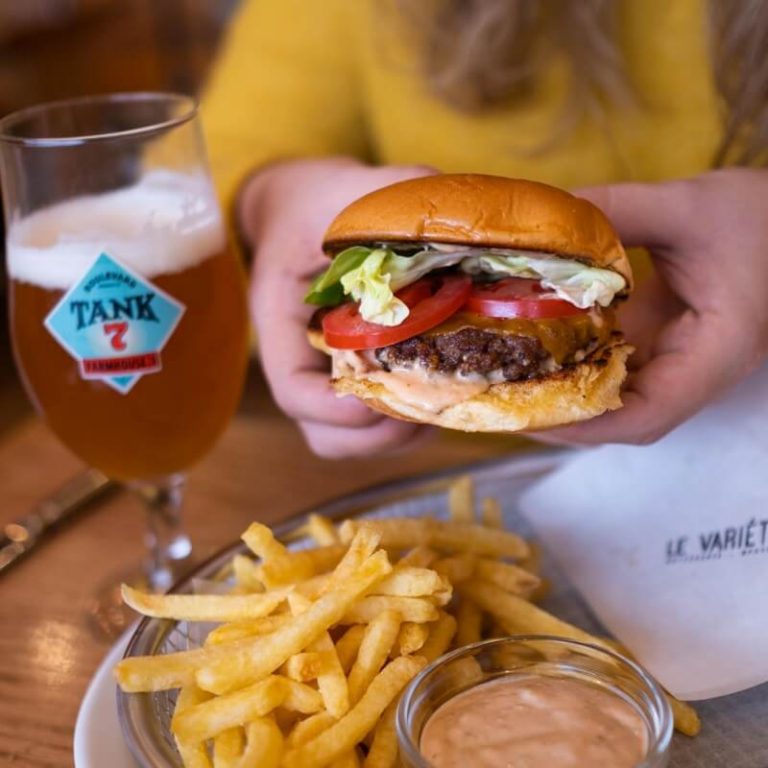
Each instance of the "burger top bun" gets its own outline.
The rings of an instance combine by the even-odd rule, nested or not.
[[[619,273],[627,282],[627,290],[631,289],[632,273],[627,257],[615,231],[606,216],[590,202],[543,183],[479,174],[439,174],[399,182],[372,192],[357,200],[341,211],[331,224],[324,237],[324,250],[331,256],[353,244],[380,242],[433,242],[548,252]]]

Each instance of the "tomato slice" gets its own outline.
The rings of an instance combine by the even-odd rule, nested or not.
[[[358,350],[369,349],[392,345],[422,333],[440,324],[457,312],[464,304],[471,290],[471,277],[464,275],[448,275],[423,278],[399,291],[396,296],[406,303],[410,310],[408,317],[398,326],[385,326],[363,320],[359,315],[357,303],[349,302],[334,309],[324,316],[322,324],[325,341],[331,348]]]
[[[475,284],[465,306],[465,310],[489,317],[540,319],[586,314],[590,310],[579,308],[567,301],[559,298],[555,293],[542,287],[539,281],[531,279],[510,277],[492,283]]]
[[[402,301],[411,309],[424,300],[432,296],[435,291],[434,281],[426,278],[423,278],[397,292],[396,296]]]

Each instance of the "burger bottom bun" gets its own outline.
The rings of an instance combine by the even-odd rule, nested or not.
[[[620,342],[597,350],[583,362],[542,379],[494,384],[484,392],[435,412],[405,402],[380,383],[363,378],[343,377],[333,380],[333,386],[340,395],[354,395],[374,409],[397,419],[468,432],[514,433],[524,430],[540,430],[586,420],[621,407],[620,390],[626,375],[626,359],[634,351],[630,345]]]

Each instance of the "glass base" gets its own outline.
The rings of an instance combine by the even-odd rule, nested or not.
[[[148,536],[148,545],[152,553],[144,565],[143,574],[143,588],[152,592],[163,593],[168,591],[180,578],[188,573],[192,564],[192,547],[190,539],[183,531],[179,531],[169,540],[165,542],[162,558],[158,558],[152,549],[152,535]]]

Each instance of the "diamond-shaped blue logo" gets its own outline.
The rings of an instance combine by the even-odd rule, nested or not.
[[[102,380],[121,394],[127,394],[142,376],[160,371],[162,366],[160,353],[173,333],[185,310],[183,305],[161,289],[109,255],[101,253],[80,281],[67,292],[45,319],[46,328],[69,354],[79,362],[81,378]]]

